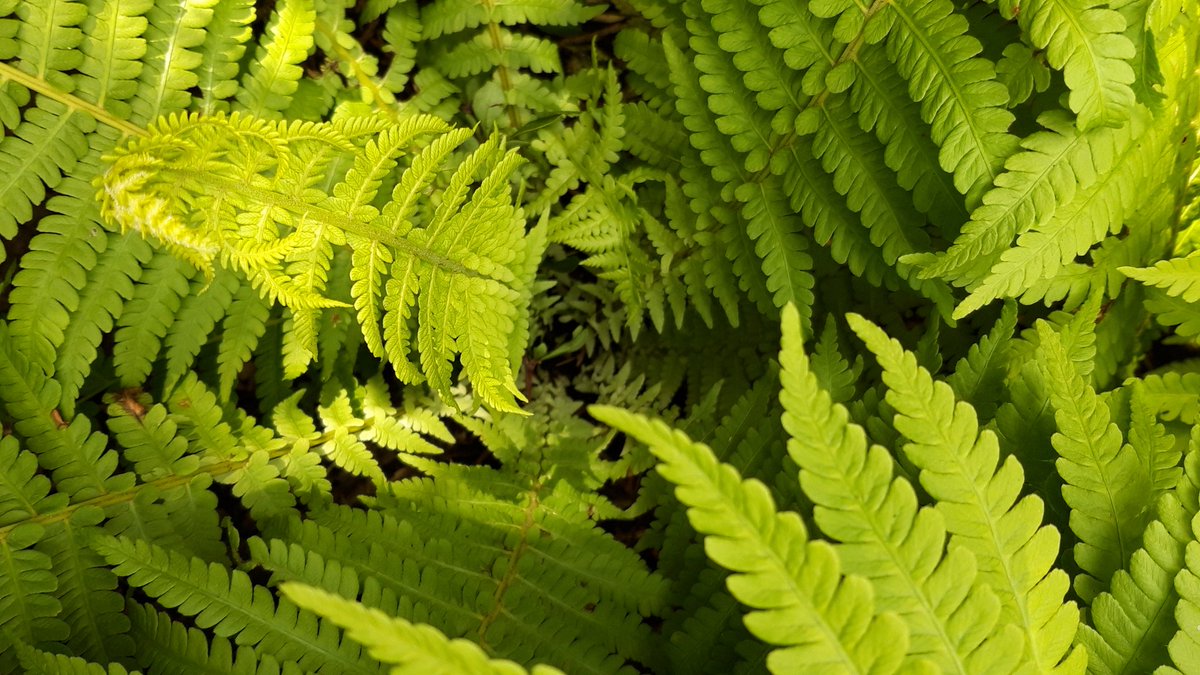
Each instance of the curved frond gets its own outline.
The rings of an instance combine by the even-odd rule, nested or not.
[[[332,148],[354,147],[334,124],[285,125],[236,115],[202,118],[193,115],[168,118],[155,127],[151,136],[133,141],[119,152],[99,185],[102,214],[123,226],[154,237],[207,275],[213,287],[188,299],[179,314],[196,323],[196,330],[168,330],[168,380],[181,376],[217,320],[224,314],[237,287],[236,271],[268,298],[293,310],[285,335],[285,352],[290,353],[289,370],[298,375],[316,352],[317,310],[345,303],[324,297],[335,246],[352,248],[351,291],[370,346],[376,349],[381,319],[384,350],[402,378],[413,382],[423,375],[446,402],[454,400],[450,392],[452,363],[458,357],[479,401],[499,410],[516,411],[522,395],[513,382],[513,356],[524,348],[513,341],[527,337],[525,314],[533,281],[530,261],[538,256],[524,230],[523,213],[513,206],[508,179],[521,160],[494,136],[463,159],[444,187],[436,210],[414,209],[418,197],[439,171],[438,163],[465,137],[431,116],[412,116],[395,125],[376,119],[377,136],[354,135],[365,147],[347,174],[327,192],[307,186],[336,159]],[[417,154],[394,187],[392,198],[381,210],[373,204],[402,151],[421,137],[435,136],[429,151]],[[240,166],[229,149],[251,147],[262,156],[258,164]],[[411,351],[419,353],[420,372],[412,366]],[[230,270],[216,276],[214,268],[218,262]]]

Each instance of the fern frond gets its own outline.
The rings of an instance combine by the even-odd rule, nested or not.
[[[1155,495],[1174,489],[1180,477],[1179,463],[1181,458],[1181,453],[1176,447],[1175,439],[1168,435],[1164,426],[1157,421],[1155,408],[1142,382],[1133,381],[1130,399],[1130,416],[1128,442],[1142,464],[1150,486]]]
[[[1185,552],[1193,538],[1191,523],[1197,512],[1197,490],[1200,483],[1200,457],[1197,453],[1200,437],[1193,431],[1185,464],[1184,489],[1164,495],[1157,503],[1157,516],[1144,531],[1140,548],[1134,552],[1126,568],[1118,571],[1113,577],[1110,589],[1093,599],[1093,626],[1082,626],[1078,639],[1089,651],[1090,670],[1103,675],[1150,670],[1166,661],[1168,643],[1186,645],[1185,631],[1177,631],[1175,616],[1180,597],[1175,583],[1185,568]]]
[[[1186,257],[1160,260],[1151,267],[1142,268],[1128,267],[1119,268],[1124,275],[1150,286],[1162,289],[1167,295],[1178,298],[1187,303],[1195,303],[1200,301],[1200,254],[1195,253]]]
[[[303,672],[294,661],[280,662],[270,654],[258,654],[252,647],[245,645],[234,646],[228,639],[221,637],[208,638],[203,632],[193,627],[184,626],[167,615],[141,603],[131,602],[132,634],[137,642],[137,662],[152,672],[168,675],[190,675],[201,673],[208,675],[299,675]]]
[[[1015,117],[1006,110],[1007,89],[995,79],[994,65],[978,55],[981,50],[979,42],[967,33],[967,23],[949,0],[937,0],[930,2],[890,2],[882,11],[893,24],[886,40],[887,53],[909,85],[909,95],[921,105],[921,116],[931,127],[931,138],[940,148],[939,156],[942,168],[953,175],[956,189],[967,197],[968,208],[974,208],[984,190],[996,180],[1006,157],[1016,148],[1017,139],[1007,132]]]
[[[1136,115],[1123,127],[1101,137],[1095,137],[1090,148],[1094,181],[1060,208],[1043,224],[1022,234],[1013,247],[1003,253],[988,274],[955,311],[956,318],[964,316],[996,298],[1017,296],[1033,286],[1037,280],[1056,275],[1063,265],[1085,252],[1108,235],[1117,232],[1145,195],[1145,183],[1152,174],[1155,164],[1162,161],[1167,142],[1165,123],[1152,124],[1144,113]]]
[[[815,506],[814,519],[824,533],[840,543],[836,550],[848,574],[860,574],[871,580],[881,605],[896,610],[910,627],[909,664],[928,657],[946,673],[1015,672],[1022,655],[1021,636],[1015,626],[998,625],[1000,604],[995,594],[976,574],[975,557],[964,548],[952,548],[945,557],[946,532],[940,512],[928,507],[917,508],[916,493],[905,479],[896,476],[886,449],[868,445],[862,428],[849,423],[847,409],[834,403],[817,379],[804,352],[797,315],[791,308],[784,310],[781,353],[783,422],[789,433],[788,452],[801,468],[800,483]]]
[[[1135,104],[1133,88],[1134,72],[1129,62],[1135,55],[1135,45],[1123,34],[1127,25],[1121,14],[1103,3],[1090,0],[1079,2],[1068,0],[1033,0],[1022,4],[1016,19],[1034,47],[1044,51],[1050,66],[1063,71],[1065,83],[1070,91],[1068,105],[1078,116],[1079,127],[1083,131],[1100,126],[1120,126],[1130,118]]]
[[[88,661],[82,658],[38,650],[21,643],[17,647],[17,654],[24,672],[33,675],[140,675],[140,671],[130,671],[118,663],[104,665]]]
[[[1038,323],[1039,350],[1059,430],[1051,440],[1060,457],[1055,466],[1064,480],[1063,496],[1071,510],[1071,528],[1081,542],[1075,545],[1075,561],[1089,576],[1077,575],[1073,586],[1084,601],[1089,602],[1108,585],[1112,574],[1123,567],[1137,545],[1144,523],[1142,516],[1144,506],[1151,501],[1151,486],[1143,467],[1138,467],[1137,456],[1131,447],[1123,445],[1123,438],[1116,425],[1109,421],[1109,412],[1071,364],[1060,339],[1047,324]]]
[[[1049,112],[1038,117],[1042,129],[1021,140],[1021,150],[1007,159],[1004,172],[996,177],[994,186],[983,195],[982,203],[973,213],[949,249],[924,265],[922,277],[942,277],[958,285],[969,285],[981,279],[1016,235],[1047,222],[1059,207],[1069,203],[1077,191],[1096,179],[1096,172],[1076,169],[1096,161],[1091,155],[1103,146],[1093,146],[1093,140],[1114,136],[1114,131],[1099,130],[1088,133],[1080,133],[1064,113]]]
[[[0,606],[0,625],[6,634],[35,645],[40,644],[55,645],[69,637],[69,627],[60,617],[62,606],[54,593],[58,588],[50,557],[34,547],[46,533],[42,526],[31,524],[7,530],[0,544],[0,551],[4,564],[0,574],[0,586],[3,590]]]
[[[284,595],[301,607],[322,616],[346,630],[348,637],[362,644],[374,658],[385,664],[396,664],[391,673],[426,673],[434,671],[447,674],[472,675],[476,674],[517,675],[528,673],[535,675],[553,675],[563,673],[556,668],[540,665],[528,671],[512,661],[490,659],[476,644],[460,639],[451,640],[434,627],[411,623],[401,618],[393,617],[313,587],[289,581],[280,587]]]
[[[132,296],[134,283],[140,278],[143,264],[154,254],[145,240],[133,234],[121,235],[105,232],[106,236],[99,239],[102,247],[95,266],[89,273],[89,282],[83,287],[78,304],[63,332],[63,344],[59,347],[54,369],[55,376],[62,385],[62,399],[60,406],[65,414],[73,415],[77,398],[85,380],[99,356],[102,338],[113,329],[115,320],[123,313],[124,300]],[[93,219],[88,226],[95,228]]]
[[[584,23],[603,11],[603,6],[587,7],[568,0],[519,0],[488,5],[469,0],[442,0],[423,9],[421,14],[423,34],[426,39],[434,38],[491,23],[510,26],[528,23],[544,26],[570,26]]]
[[[1084,651],[1069,648],[1079,620],[1078,608],[1062,601],[1069,582],[1065,573],[1052,568],[1058,549],[1059,534],[1052,526],[1040,526],[1043,502],[1034,495],[1018,499],[1025,474],[1019,462],[1011,455],[1002,461],[995,433],[979,429],[975,411],[967,404],[955,401],[953,392],[947,384],[934,381],[928,372],[918,366],[915,357],[877,327],[856,315],[849,315],[850,325],[876,356],[884,370],[883,381],[888,386],[887,401],[896,411],[895,428],[911,441],[902,447],[907,458],[920,470],[921,485],[934,498],[951,534],[951,546],[962,546],[975,553],[981,575],[1000,599],[1004,620],[1016,624],[1025,637],[1025,653],[1041,670],[1059,672],[1081,672],[1086,658]],[[1019,531],[1019,537],[1005,534]]]
[[[137,90],[130,102],[132,111],[130,121],[139,127],[148,126],[161,116],[185,110],[192,101],[191,88],[198,85],[199,80],[194,71],[204,61],[198,50],[204,43],[214,13],[209,6],[196,3],[177,4],[156,2],[145,15],[148,25],[143,35],[148,49],[142,59],[142,70],[137,81]]]
[[[0,238],[11,239],[17,234],[16,228],[32,219],[34,207],[41,205],[46,196],[47,188],[55,188],[63,177],[73,171],[76,165],[88,152],[87,135],[96,129],[95,120],[80,112],[69,109],[65,104],[39,96],[33,109],[25,111],[21,124],[0,141],[0,197],[7,206],[0,212]]]
[[[594,406],[589,409],[594,417],[646,443],[660,460],[659,471],[677,487],[676,495],[689,508],[689,519],[698,532],[706,536],[706,552],[712,560],[734,572],[727,583],[733,595],[753,610],[744,619],[753,635],[776,648],[767,659],[771,671],[781,673],[816,667],[843,672],[896,672],[907,649],[908,637],[903,623],[892,613],[877,614],[871,586],[860,577],[843,575],[834,548],[821,542],[809,541],[803,522],[794,513],[777,513],[766,487],[756,481],[743,481],[735,469],[717,461],[711,450],[661,423],[614,408]]]
[[[954,373],[945,380],[955,392],[956,398],[971,405],[983,419],[990,417],[999,401],[1009,361],[1006,350],[1017,322],[1016,304],[1006,304],[1000,317],[989,332],[970,348],[966,356],[956,363]]]
[[[200,52],[202,59],[196,70],[201,98],[197,105],[199,111],[205,114],[228,111],[230,99],[234,97],[238,89],[236,78],[240,69],[239,64],[246,50],[246,44],[252,36],[251,24],[256,14],[254,0],[235,0],[217,3],[213,8],[213,16]]]
[[[435,210],[413,210],[421,193],[437,173],[438,164],[465,135],[459,132],[414,158],[381,211],[373,204],[402,149],[420,136],[448,132],[445,123],[427,116],[412,116],[395,125],[375,117],[356,132],[352,123],[288,125],[238,116],[172,117],[158,124],[150,137],[133,141],[113,159],[113,165],[100,183],[102,213],[126,227],[151,235],[211,277],[216,261],[244,275],[262,294],[292,310],[284,341],[292,376],[298,375],[316,353],[316,309],[345,304],[323,297],[335,245],[353,249],[353,286],[360,317],[372,322],[382,317],[384,350],[401,378],[414,382],[422,373],[445,400],[450,401],[450,367],[457,356],[480,401],[499,410],[516,411],[521,394],[512,381],[512,356],[519,352],[531,284],[530,261],[538,256],[523,228],[523,215],[511,202],[508,178],[521,161],[494,136],[465,157],[446,183]],[[169,332],[179,347],[168,346],[168,380],[178,378],[199,349],[198,335],[206,335],[227,306],[238,279],[230,272],[217,276],[208,292],[189,299],[195,310],[180,309],[205,329],[182,336],[175,328]],[[349,138],[365,144],[364,152],[328,193],[310,186],[334,159],[333,148],[353,147]],[[262,153],[260,163],[242,168],[227,150],[244,142]],[[381,301],[377,292],[389,259],[391,263]],[[377,327],[365,330],[370,347],[379,337]],[[408,353],[416,349],[422,372],[412,366]],[[415,335],[409,320],[417,318]]]
[[[291,104],[303,72],[300,66],[312,48],[316,17],[313,0],[282,0],[275,9],[237,95],[238,106],[253,115],[266,118],[277,117]]]
[[[114,369],[123,386],[135,386],[145,382],[158,355],[164,338],[173,324],[183,299],[189,292],[189,272],[186,263],[170,255],[158,255],[153,257],[144,272],[140,283],[134,287],[133,296],[126,303],[121,316],[117,321],[113,351]]]
[[[1158,289],[1148,289],[1145,295],[1144,305],[1146,309],[1160,325],[1171,328],[1175,334],[1181,338],[1193,338],[1200,334],[1200,305],[1189,303],[1177,297],[1170,296],[1165,292]]]
[[[330,630],[318,619],[284,600],[276,602],[266,588],[254,585],[244,572],[205,562],[142,541],[100,536],[91,545],[113,566],[114,572],[164,606],[192,618],[198,628],[213,629],[216,635],[254,646],[278,659],[295,660],[304,670],[335,672],[375,672],[379,669],[352,645],[342,641],[339,632]]]

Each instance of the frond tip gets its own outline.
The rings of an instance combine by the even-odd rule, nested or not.
[[[449,403],[453,360],[458,358],[480,401],[498,410],[517,411],[522,396],[513,381],[513,361],[524,349],[530,288],[541,250],[537,237],[526,237],[523,213],[513,205],[509,177],[522,160],[495,135],[469,153],[461,150],[471,133],[453,130],[436,117],[417,115],[394,124],[375,118],[351,118],[321,124],[272,122],[236,115],[167,117],[110,157],[108,171],[96,180],[101,211],[106,219],[152,237],[212,279],[216,264],[240,273],[261,295],[292,310],[296,327],[312,327],[318,310],[353,303],[368,347],[378,356],[387,356],[401,378],[412,383],[424,378]],[[352,250],[350,298],[331,297],[330,270],[338,247]],[[315,330],[297,330],[294,337],[309,353],[316,353]],[[352,167],[327,191],[312,186],[327,183],[352,154]],[[444,183],[431,201],[429,192]]]
[[[892,612],[877,613],[872,585],[861,577],[842,574],[836,550],[826,542],[810,541],[803,521],[793,512],[778,512],[766,486],[755,480],[743,480],[735,468],[719,462],[712,450],[661,423],[617,408],[593,405],[588,411],[598,419],[648,445],[660,461],[659,472],[676,486],[676,495],[687,508],[692,526],[705,537],[705,551],[714,562],[734,572],[727,582],[733,596],[754,610],[745,617],[746,626],[756,637],[777,648],[768,656],[768,668],[777,674],[810,671],[849,673],[891,673],[899,670],[908,645],[908,633],[902,620]]]

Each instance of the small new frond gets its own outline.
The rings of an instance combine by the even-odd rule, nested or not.
[[[860,577],[843,575],[834,548],[822,542],[810,541],[802,520],[792,512],[778,513],[766,487],[757,481],[743,481],[736,470],[718,462],[710,449],[661,423],[615,408],[592,406],[591,415],[647,444],[660,461],[659,472],[676,486],[676,495],[687,507],[692,526],[706,537],[705,549],[711,560],[733,572],[727,584],[734,596],[753,610],[744,619],[753,635],[776,648],[768,658],[768,666],[777,674],[815,668],[838,672],[889,673],[898,671],[907,648],[908,634],[901,620],[891,613],[878,614],[870,584]]]
[[[295,582],[281,584],[282,593],[299,606],[327,619],[345,630],[348,637],[363,645],[372,656],[382,663],[397,665],[390,671],[395,675],[406,673],[418,674],[436,672],[448,675],[521,675],[527,673],[534,675],[553,675],[563,673],[556,668],[540,665],[528,671],[512,661],[491,659],[475,644],[463,639],[450,639],[432,626],[412,623],[402,618],[391,617],[376,609],[370,608],[316,588]]]

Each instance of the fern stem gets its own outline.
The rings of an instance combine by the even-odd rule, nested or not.
[[[510,553],[504,575],[500,581],[493,595],[493,608],[482,618],[477,634],[479,643],[485,650],[490,652],[486,639],[486,635],[490,627],[502,612],[504,596],[518,575],[518,564],[528,544],[528,534],[534,525],[534,516],[539,505],[538,493],[542,485],[538,483],[532,486],[529,503],[524,510],[524,518],[519,531],[519,540]]]
[[[253,187],[241,181],[220,177],[204,171],[178,168],[162,169],[163,174],[172,174],[202,183],[208,183],[227,193],[235,193],[290,212],[315,219],[366,239],[387,245],[406,255],[416,258],[447,272],[474,278],[491,278],[437,253],[381,229],[374,229],[357,220],[286,195]]]
[[[117,129],[127,136],[147,136],[147,131],[113,115],[101,106],[57,89],[42,79],[27,73],[7,63],[0,62],[0,78],[17,83],[39,94],[61,103],[68,107],[85,112],[101,123]]]
[[[394,122],[399,122],[401,118],[398,111],[394,105],[385,104],[385,101],[395,102],[395,96],[391,91],[381,87],[374,77],[359,65],[359,60],[342,46],[335,31],[331,29],[326,22],[318,18],[315,22],[315,29],[323,35],[332,47],[343,64],[352,71],[353,76],[358,85],[369,92],[375,104],[374,108],[384,113]]]

